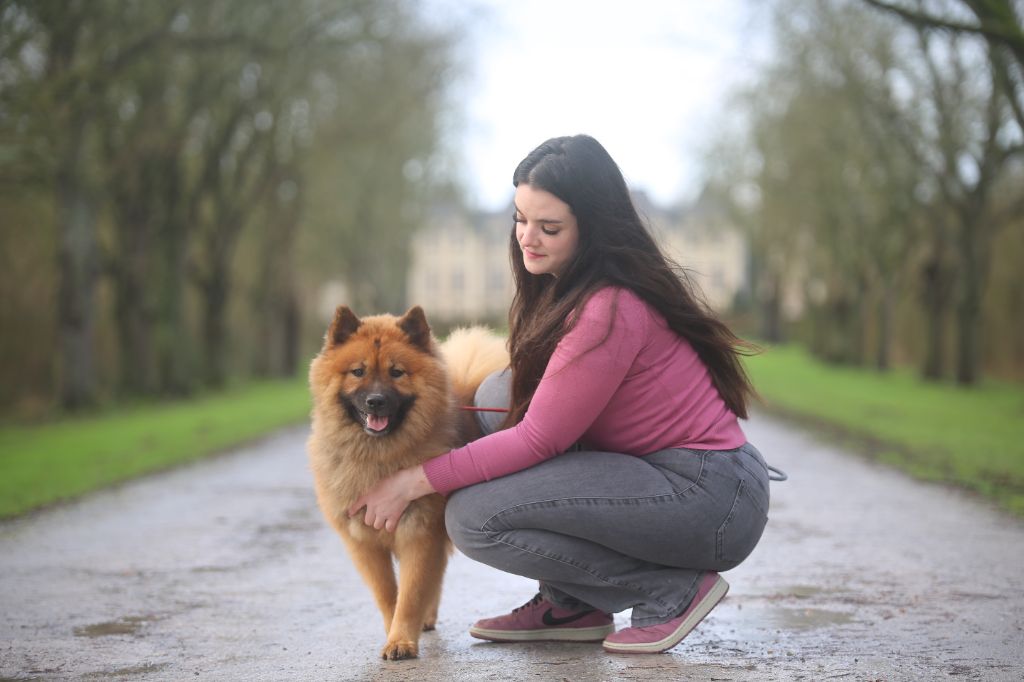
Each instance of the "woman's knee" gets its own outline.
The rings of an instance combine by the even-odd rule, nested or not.
[[[508,409],[511,401],[511,372],[508,368],[488,375],[477,389],[474,399],[474,405],[479,408]],[[505,418],[505,412],[488,412],[475,412],[478,425],[484,435],[499,431]]]
[[[482,527],[494,512],[486,508],[481,503],[486,501],[486,495],[481,495],[477,485],[457,490],[449,496],[445,510],[445,521],[448,534],[455,546],[466,555],[474,558],[477,553],[491,544],[487,534]]]

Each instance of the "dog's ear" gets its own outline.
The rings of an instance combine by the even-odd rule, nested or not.
[[[407,311],[403,317],[398,320],[398,325],[408,336],[411,343],[416,346],[428,352],[432,352],[431,331],[426,319],[423,309],[419,306],[414,306]]]
[[[334,319],[329,328],[325,338],[325,348],[329,348],[345,342],[358,328],[361,324],[361,320],[346,306],[338,306],[336,310]]]

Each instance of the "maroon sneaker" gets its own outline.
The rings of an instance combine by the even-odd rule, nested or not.
[[[593,609],[574,611],[563,609],[544,599],[541,594],[537,594],[532,600],[507,615],[480,620],[469,629],[469,633],[476,638],[499,642],[538,641],[599,641],[614,632],[613,617],[609,614]]]
[[[682,614],[665,623],[644,627],[629,627],[610,635],[603,641],[603,648],[607,651],[617,653],[658,653],[666,651],[682,641],[727,593],[729,585],[717,572],[708,572],[700,580],[697,593],[688,607]]]

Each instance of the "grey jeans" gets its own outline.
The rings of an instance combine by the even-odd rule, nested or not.
[[[666,622],[685,610],[696,592],[698,579],[705,571],[725,571],[741,563],[757,545],[767,520],[769,485],[767,466],[757,449],[749,443],[729,451],[669,449],[639,457],[609,452],[571,451],[520,472],[458,490],[449,497],[446,514],[447,529],[455,545],[469,557],[504,571],[539,580],[543,596],[565,608],[591,607],[612,613],[632,608],[632,625],[643,626]],[[490,376],[477,393],[478,406],[508,406],[508,374]],[[485,432],[495,430],[502,417],[479,412]]]

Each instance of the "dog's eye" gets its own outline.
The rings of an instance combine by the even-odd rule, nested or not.
[[[351,370],[351,374],[356,377],[359,378],[364,376],[365,374],[365,369],[363,368],[356,368]]]
[[[399,378],[407,373],[403,370],[394,367],[389,370],[390,377],[395,378]]]

